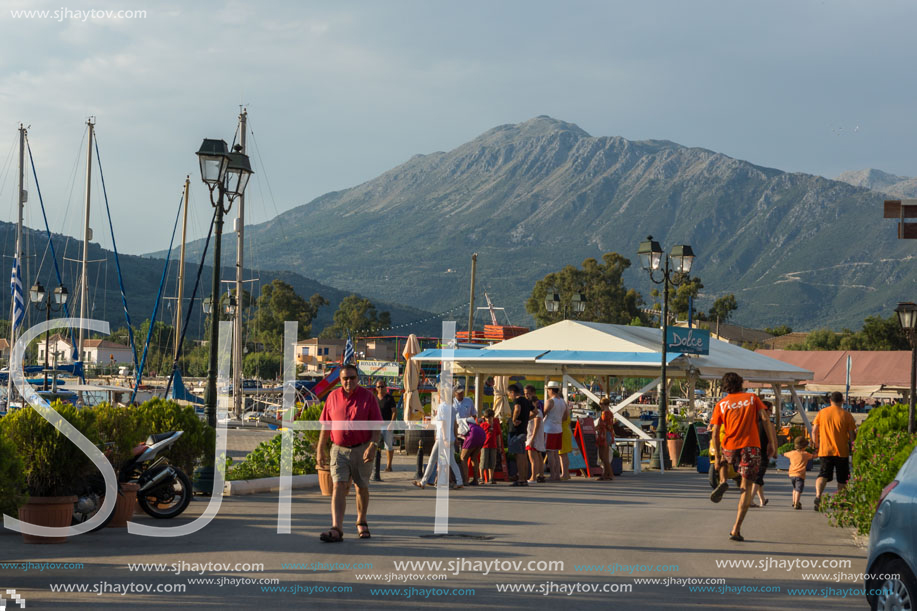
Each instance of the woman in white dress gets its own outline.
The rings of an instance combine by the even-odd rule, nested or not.
[[[414,481],[415,486],[424,488],[439,460],[440,447],[444,442],[449,458],[450,466],[455,477],[456,483],[455,489],[463,488],[463,481],[460,469],[455,459],[454,452],[456,421],[455,404],[446,404],[446,388],[441,385],[438,389],[439,404],[436,409],[434,421],[442,424],[437,427],[434,444],[429,456],[428,463],[421,481]]]

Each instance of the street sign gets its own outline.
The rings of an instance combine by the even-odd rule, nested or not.
[[[357,364],[359,374],[363,376],[374,377],[382,377],[397,378],[399,375],[399,367],[397,362],[392,362],[377,360],[360,360]]]
[[[904,219],[911,218],[917,218],[917,199],[902,199],[898,200],[884,200],[884,218],[899,218],[898,231],[898,239],[917,239],[917,223],[904,221]]]
[[[666,337],[667,350],[684,354],[709,355],[710,331],[695,328],[691,329],[679,327],[668,327]]]

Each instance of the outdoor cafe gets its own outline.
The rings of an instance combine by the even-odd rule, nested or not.
[[[611,406],[616,421],[633,435],[629,440],[619,438],[616,443],[632,443],[635,447],[634,456],[639,457],[641,445],[658,446],[660,440],[626,417],[624,410],[644,394],[661,385],[662,333],[658,328],[640,327],[565,320],[484,348],[427,349],[412,357],[419,363],[451,362],[454,377],[467,376],[474,380],[474,395],[477,412],[481,414],[484,382],[490,377],[494,377],[494,410],[499,417],[508,417],[510,408],[505,393],[509,376],[524,376],[530,379],[561,379],[565,398],[572,389],[598,404],[601,398],[592,390],[593,379],[608,392],[611,377],[649,378],[650,383]],[[689,396],[694,396],[694,386],[698,380],[719,380],[726,372],[736,372],[752,385],[772,387],[778,400],[777,413],[783,389],[789,391],[793,407],[801,416],[807,428],[811,428],[796,389],[802,381],[811,379],[812,372],[717,339],[709,338],[703,354],[688,354],[671,350],[666,352],[666,383],[671,384],[674,379],[685,379]],[[634,470],[639,470],[639,459],[633,459]]]

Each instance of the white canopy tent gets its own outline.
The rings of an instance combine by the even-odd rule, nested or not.
[[[599,400],[582,382],[583,378],[592,376],[643,377],[655,378],[652,382],[612,408],[616,419],[644,439],[651,438],[620,414],[621,410],[660,382],[661,356],[661,329],[566,320],[484,348],[454,350],[453,372],[457,375],[475,375],[477,388],[482,376],[499,375],[524,375],[536,377],[560,377],[595,401]],[[806,417],[793,386],[812,377],[812,372],[725,342],[711,338],[709,354],[701,356],[667,352],[667,378],[717,379],[729,371],[736,372],[747,381],[771,384],[776,390],[788,385],[798,410]],[[441,350],[427,350],[414,357],[418,362],[437,362],[444,358]]]

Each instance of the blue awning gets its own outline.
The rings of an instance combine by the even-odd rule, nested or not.
[[[640,367],[655,366],[659,364],[661,354],[657,352],[618,352],[563,350],[479,350],[457,349],[452,352],[452,360],[471,363],[490,362],[510,362],[567,365],[575,364],[586,365],[614,365]],[[428,349],[412,358],[422,362],[442,361],[445,351],[436,349]],[[667,364],[680,357],[681,353],[667,353]]]
[[[446,353],[451,353],[452,359],[471,362],[490,361],[506,361],[533,362],[548,351],[541,350],[518,350],[456,349],[451,351],[436,349],[427,349],[411,358],[420,362],[441,361]]]
[[[652,366],[660,363],[661,352],[617,352],[562,350],[551,350],[536,360],[540,363],[563,364],[574,363],[592,365],[641,365]],[[668,352],[666,362],[670,363],[682,354]]]

